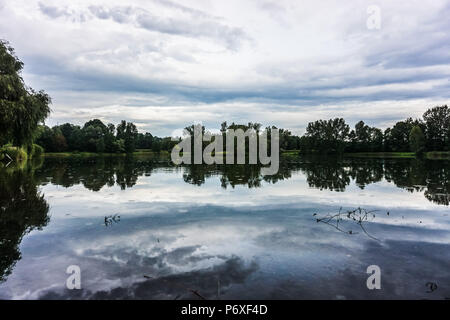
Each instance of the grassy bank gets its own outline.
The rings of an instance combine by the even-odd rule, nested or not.
[[[84,152],[51,152],[42,154],[47,157],[82,157],[109,156],[126,156],[126,153],[106,153]],[[155,152],[151,150],[147,149],[138,149],[131,155],[170,155],[170,152],[166,151]],[[298,155],[299,153],[298,149],[293,151],[284,151],[280,153],[283,155]],[[226,155],[226,152],[220,152],[216,154]]]
[[[87,157],[106,156],[124,156],[127,154],[109,153],[104,153],[84,152],[52,152],[50,153],[44,153],[43,155],[46,157]]]
[[[396,158],[413,159],[417,157],[415,153],[411,152],[366,152],[364,153],[345,153],[344,156],[347,157],[372,158],[383,158],[387,159],[392,158]],[[124,157],[128,155],[124,153],[106,153],[84,152],[56,152],[52,153],[44,153],[43,155],[46,157],[96,157],[100,156],[107,157]],[[131,154],[134,155],[170,156],[170,152],[166,151],[155,152],[147,149],[139,149]],[[450,159],[450,152],[438,152],[428,152],[423,155],[424,158],[429,159],[446,159],[446,160]],[[301,153],[297,150],[292,150],[290,151],[282,151],[280,154],[284,156],[299,156]],[[226,152],[221,153],[225,156]]]
[[[42,154],[46,157],[86,157],[84,158],[91,157],[96,157],[100,156],[107,157],[124,157],[130,154],[122,153],[106,153],[86,152],[52,152]],[[141,149],[132,153],[132,155],[166,155],[170,154],[167,151],[155,152],[148,150]]]
[[[412,152],[365,152],[363,153],[345,153],[344,156],[347,157],[357,157],[376,158],[415,158],[416,154]]]
[[[428,152],[426,156],[427,156],[428,159],[450,159],[450,151],[445,152],[441,152],[435,151],[433,152]]]
[[[413,159],[419,157],[415,153],[411,152],[375,152],[371,153],[345,153],[344,156],[347,157],[375,158],[400,158]],[[442,159],[449,160],[450,158],[450,152],[440,152],[434,151],[432,152],[427,152],[423,154],[423,158],[427,159],[438,160]]]

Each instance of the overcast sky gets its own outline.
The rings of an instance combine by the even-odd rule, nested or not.
[[[450,1],[441,0],[379,1],[352,0],[271,1],[241,0],[213,1],[209,0],[97,1],[13,1],[0,0],[0,37],[9,41],[25,64],[23,75],[27,84],[38,90],[43,89],[53,97],[52,113],[46,124],[52,125],[68,122],[80,124],[95,117],[116,124],[122,119],[135,122],[140,130],[159,135],[169,135],[194,122],[201,122],[209,128],[218,128],[224,120],[245,123],[249,121],[288,128],[302,134],[308,122],[321,118],[344,117],[352,126],[358,119],[383,128],[409,116],[420,117],[427,108],[450,102]],[[380,7],[381,29],[368,28],[367,20],[375,16],[367,11],[370,4]]]

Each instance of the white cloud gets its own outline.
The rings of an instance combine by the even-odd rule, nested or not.
[[[54,98],[53,113],[48,123],[83,122],[94,116],[114,122],[124,117],[157,134],[168,134],[187,125],[193,120],[216,126],[222,121],[257,121],[302,131],[305,121],[344,115],[351,121],[358,116],[374,124],[385,125],[391,120],[407,116],[420,116],[427,107],[449,101],[450,41],[448,16],[450,5],[444,0],[429,2],[414,0],[406,4],[384,0],[377,2],[381,9],[382,30],[367,30],[366,25],[368,1],[362,0],[346,3],[334,0],[318,1],[189,1],[177,2],[165,0],[143,1],[78,1],[18,1],[12,3],[0,2],[0,37],[9,40],[25,63],[24,78],[35,89],[45,89]]]

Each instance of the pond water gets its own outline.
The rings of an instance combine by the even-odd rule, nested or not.
[[[279,173],[274,176],[261,176],[260,167],[247,165],[219,166],[173,166],[167,159],[143,156],[139,157],[41,159],[18,168],[0,168],[0,299],[320,299],[449,299],[450,292],[450,162],[442,160],[382,159],[286,158],[281,161]],[[70,290],[66,288],[67,268],[71,265],[80,266],[81,290]],[[372,265],[380,266],[381,289],[369,290],[366,283],[369,276],[366,269]]]

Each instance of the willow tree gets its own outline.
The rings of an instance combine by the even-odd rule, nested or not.
[[[16,146],[24,146],[28,147],[32,144],[34,135],[38,125],[46,119],[50,112],[51,98],[43,91],[36,92],[25,84],[21,74],[23,67],[23,62],[16,56],[13,48],[6,41],[0,40],[0,146],[7,143],[11,143]]]

